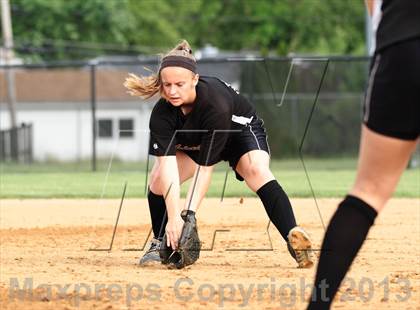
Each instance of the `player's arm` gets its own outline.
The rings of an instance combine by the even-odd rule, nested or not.
[[[167,245],[175,249],[182,231],[183,221],[181,217],[180,194],[180,185],[177,161],[176,162],[175,135],[175,120],[166,102],[159,101],[155,106],[152,112],[149,125],[150,131],[150,140],[149,153],[157,157],[159,169],[159,181],[166,205],[168,220],[165,230],[167,237]]]
[[[228,137],[231,124],[231,112],[227,109],[224,111],[220,111],[210,110],[203,122],[203,127],[209,131],[203,136],[200,146],[200,152],[198,160],[199,165],[197,167],[186,198],[184,209],[188,209],[193,211],[197,210],[209,187],[213,170],[215,164],[221,160],[221,154],[224,149]]]
[[[214,166],[200,166],[198,165],[196,169],[186,197],[184,209],[187,210],[187,209],[196,212],[200,204],[208,190]]]
[[[178,169],[176,158],[176,156],[159,156],[158,158],[160,178],[166,205],[168,220],[166,227],[167,241],[167,245],[175,249],[182,231],[182,227],[184,222],[181,217],[180,194],[180,185]]]

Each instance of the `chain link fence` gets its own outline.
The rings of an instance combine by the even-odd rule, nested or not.
[[[0,67],[0,130],[5,131],[10,130],[9,110],[6,104],[6,91],[5,70],[13,70],[15,81],[16,112],[18,123],[32,124],[31,145],[31,161],[91,161],[94,167],[97,159],[113,159],[124,161],[143,161],[147,159],[148,135],[148,121],[152,107],[157,98],[144,101],[129,96],[123,86],[124,78],[131,72],[137,74],[150,74],[149,70],[156,71],[158,63],[156,58],[131,60],[59,63],[36,65],[18,65],[11,67]],[[295,157],[298,153],[314,157],[353,156],[357,155],[364,95],[368,73],[369,57],[340,57],[318,58],[291,57],[287,58],[242,58],[200,59],[199,74],[214,76],[222,79],[237,89],[255,105],[258,113],[265,123],[273,158]],[[6,148],[1,144],[3,155]]]

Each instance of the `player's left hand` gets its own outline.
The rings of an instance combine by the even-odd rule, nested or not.
[[[178,246],[176,250],[172,250],[168,245],[167,239],[167,235],[164,236],[163,241],[162,247],[160,249],[159,253],[163,264],[169,264],[169,268],[176,268],[180,269],[192,264],[199,258],[199,254],[201,249],[201,243],[199,239],[196,222],[195,216],[195,212],[191,211],[184,210],[181,215],[184,222],[181,235],[179,241]]]

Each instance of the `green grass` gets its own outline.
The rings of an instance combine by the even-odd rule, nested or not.
[[[129,182],[126,197],[145,197],[145,163],[129,163],[115,162],[107,175],[108,163],[100,160],[97,172],[90,172],[90,162],[70,163],[37,163],[30,165],[2,164],[0,168],[0,198],[121,198],[124,183]],[[354,159],[343,158],[341,159],[305,159],[305,165],[315,194],[318,198],[325,197],[340,197],[346,194],[354,181],[356,163]],[[271,168],[277,179],[291,197],[312,197],[311,189],[303,167],[299,160],[288,159],[272,161]],[[420,168],[406,170],[401,180],[395,195],[397,197],[420,198]],[[233,172],[229,169],[226,188],[225,197],[254,196],[244,183],[236,180]],[[217,166],[207,197],[220,197],[222,193],[227,165],[223,163]],[[184,184],[183,189],[183,195],[185,195],[188,184]]]

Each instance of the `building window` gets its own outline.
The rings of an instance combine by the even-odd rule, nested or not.
[[[134,137],[134,123],[133,119],[120,119],[119,122],[119,137],[124,137],[122,138],[129,137]]]
[[[103,138],[112,138],[113,136],[113,124],[112,119],[99,119],[98,122],[98,137]]]

